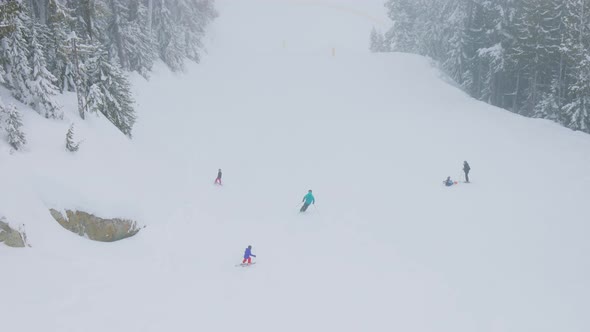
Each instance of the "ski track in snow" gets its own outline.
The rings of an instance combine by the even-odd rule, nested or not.
[[[28,111],[24,118],[29,141],[28,151],[10,155],[6,146],[0,145],[0,212],[16,225],[24,222],[32,248],[21,251],[0,246],[2,330],[10,331],[321,331],[586,332],[590,330],[590,276],[587,207],[590,137],[544,120],[527,119],[473,100],[444,81],[426,58],[405,54],[370,54],[367,49],[370,28],[384,24],[382,1],[218,0],[220,16],[208,34],[208,53],[200,64],[187,64],[187,73],[173,74],[159,64],[149,82],[134,76],[138,115],[133,141],[128,141],[101,118],[78,121],[72,96],[64,97],[67,121],[48,121]],[[105,217],[131,217],[148,226],[133,238],[110,244],[91,242],[63,230],[47,213],[48,207],[85,209]],[[76,121],[76,136],[86,139],[74,156],[62,150],[69,121]],[[471,162],[473,183],[444,188],[440,182],[448,176],[460,180],[463,159]],[[298,203],[309,188],[314,190],[318,207],[301,216]],[[249,243],[258,257],[256,267],[234,268]],[[224,169],[224,187],[212,185],[218,168]]]

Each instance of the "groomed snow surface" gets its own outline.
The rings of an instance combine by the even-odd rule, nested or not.
[[[7,144],[0,145],[0,212],[15,226],[24,223],[31,248],[14,250],[0,245],[0,330],[5,331],[101,331],[236,331],[573,332],[590,332],[590,284],[588,198],[590,194],[590,137],[542,120],[527,119],[473,100],[447,82],[426,58],[405,54],[369,54],[368,33],[373,26],[387,28],[381,1],[332,0],[310,1],[218,0],[220,16],[208,36],[208,53],[199,65],[188,64],[185,74],[173,74],[160,65],[148,81],[133,76],[139,119],[131,142],[100,118],[78,121],[73,96],[65,97],[66,120],[52,122],[26,110],[24,120],[29,143],[25,151],[10,154]],[[130,217],[148,226],[136,236],[116,243],[94,243],[64,230],[49,216],[49,208],[86,210],[102,217]],[[463,159],[471,162],[473,183],[444,188],[441,181],[449,175],[459,181]],[[64,151],[65,134],[71,122],[76,122],[76,139],[85,139],[76,155]],[[302,216],[298,211],[300,199],[313,188],[318,203]],[[258,264],[247,268],[236,267],[246,246],[251,244]],[[218,168],[224,171],[224,187],[212,185]],[[3,90],[4,103],[11,101]]]

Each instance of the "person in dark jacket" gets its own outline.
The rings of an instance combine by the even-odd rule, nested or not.
[[[467,161],[464,161],[463,168],[463,170],[465,174],[465,182],[467,183],[471,182],[469,180],[469,175],[470,167]]]
[[[315,199],[312,193],[312,190],[309,190],[307,194],[303,197],[302,203],[304,203],[300,210],[300,212],[305,212],[307,209],[311,204],[315,204]]]
[[[250,245],[245,249],[244,256],[243,255],[244,259],[243,258],[242,264],[252,264],[251,257],[255,257],[257,256],[251,253],[252,246]]]
[[[220,169],[219,168],[217,178],[215,180],[215,184],[222,185],[221,179],[222,177],[222,170]]]

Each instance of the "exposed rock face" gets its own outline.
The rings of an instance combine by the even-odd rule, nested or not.
[[[4,218],[0,218],[0,243],[4,242],[3,243],[8,246],[11,247],[21,248],[26,246],[26,237],[22,231],[22,233],[16,230],[11,228],[5,220]]]
[[[66,217],[63,216],[61,212],[50,208],[50,213],[56,221],[65,228],[81,236],[87,237],[92,240],[104,242],[111,242],[130,237],[138,233],[140,229],[135,221],[123,219],[104,219],[82,211],[76,211],[66,210]]]

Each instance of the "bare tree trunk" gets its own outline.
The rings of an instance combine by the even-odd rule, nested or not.
[[[512,108],[512,112],[517,113],[518,113],[518,108],[517,110],[518,104],[519,93],[520,83],[520,69],[517,73],[516,84],[514,95],[513,103]]]
[[[560,110],[561,110],[565,96],[564,94],[565,90],[565,74],[564,76],[565,70],[565,63],[563,51],[560,55],[560,59],[558,77],[557,91],[558,97],[558,105]]]
[[[94,35],[94,25],[95,5],[95,1],[93,0],[80,0],[83,4],[83,18],[85,22],[86,26],[86,32],[88,35],[89,40],[93,40],[95,36]]]
[[[74,64],[76,68],[75,73],[75,79],[77,98],[78,106],[78,110],[80,115],[82,119],[85,119],[85,112],[86,106],[85,99],[81,77],[79,64],[78,53],[77,47],[76,38],[72,38],[72,51],[74,58]]]
[[[528,114],[526,114],[526,116],[530,116],[534,113],[534,109],[536,105],[537,101],[538,80],[538,76],[539,70],[535,69],[531,85],[531,89],[530,104],[528,110]]]

